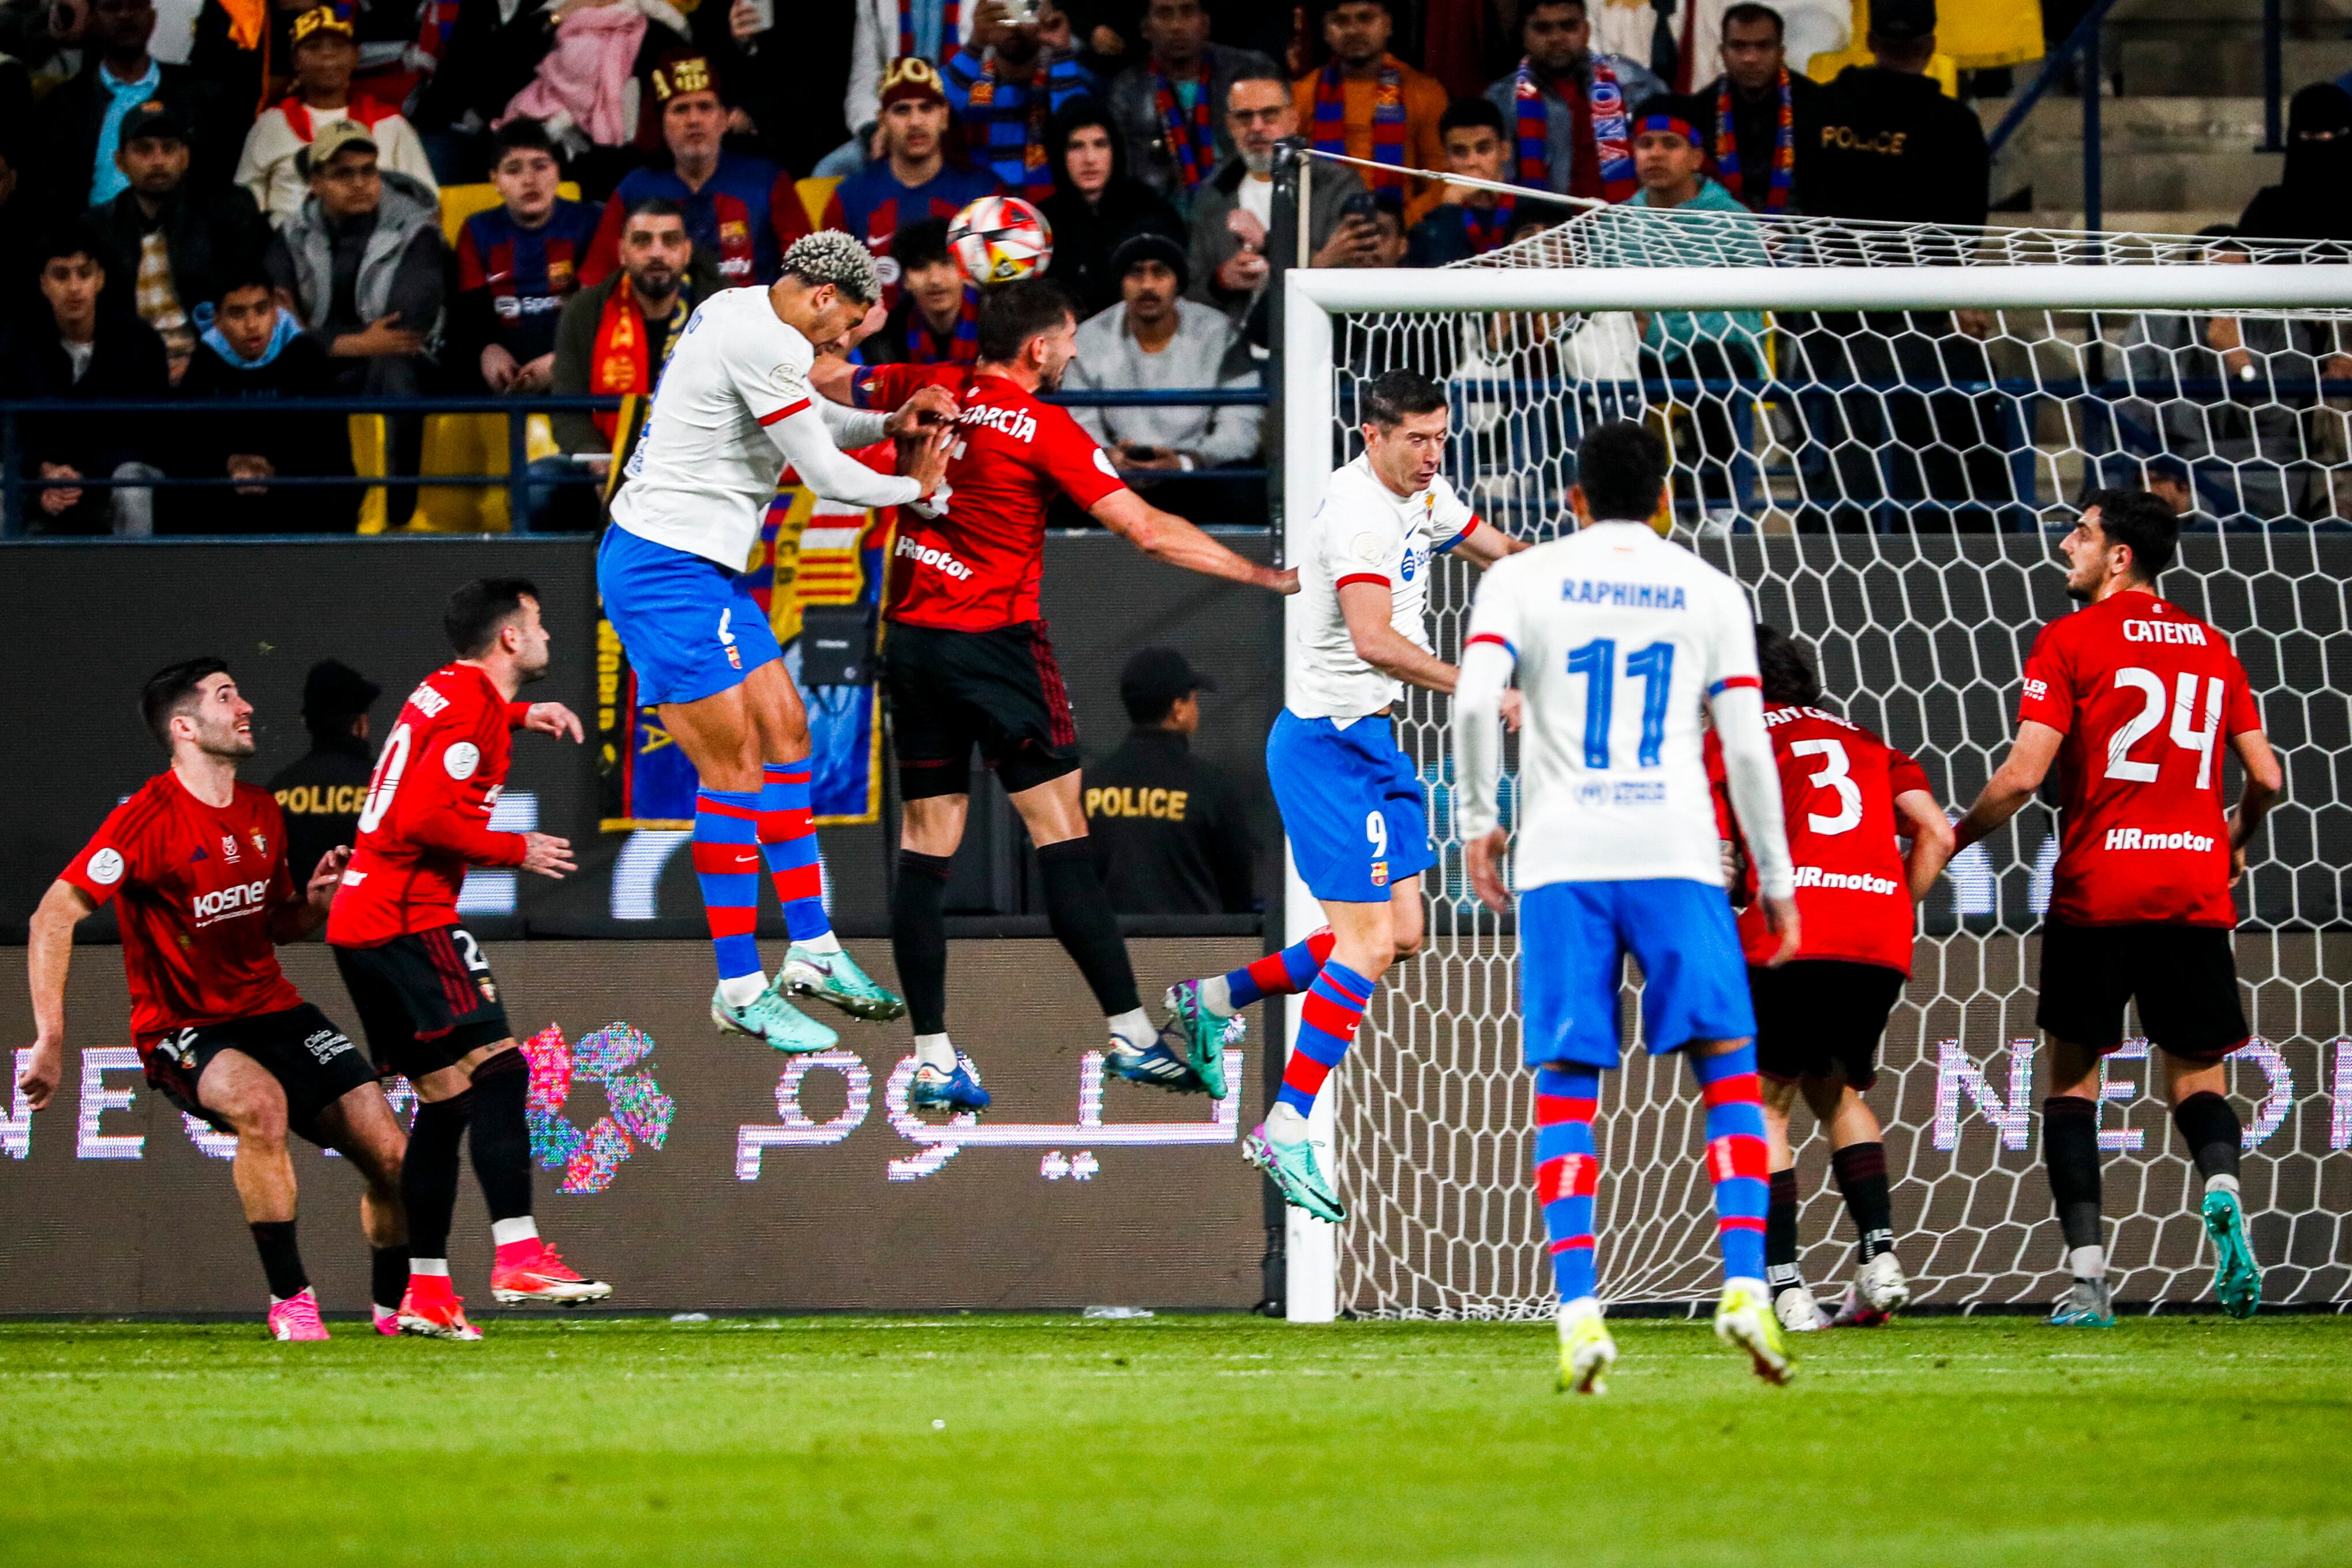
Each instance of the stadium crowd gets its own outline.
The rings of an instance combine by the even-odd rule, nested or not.
[[[0,398],[74,402],[611,394],[647,392],[676,326],[712,290],[774,280],[784,246],[817,226],[849,231],[884,260],[890,322],[858,350],[866,360],[966,361],[975,352],[974,302],[946,251],[946,221],[975,197],[1002,191],[1038,204],[1054,228],[1052,269],[1088,311],[1079,386],[1105,392],[1255,385],[1262,350],[1275,143],[1294,135],[1363,165],[1318,171],[1307,218],[1313,267],[1436,266],[1486,252],[1566,216],[1569,208],[1424,177],[1438,171],[1611,203],[1974,225],[1987,219],[1989,154],[1977,115],[1954,96],[1934,0],[1876,0],[1864,37],[1846,40],[1846,1],[1333,0],[1290,7],[1214,0],[857,0],[854,6],[724,0],[372,1],[178,0],[179,64],[156,57],[157,0],[0,3]],[[355,449],[325,415],[263,420],[237,413],[183,421],[28,416],[18,434],[22,475],[53,482],[20,508],[24,532],[335,531],[354,526],[357,486],[271,486],[268,479],[352,474]],[[2342,238],[2352,94],[2323,83],[2295,96],[2285,182],[2256,194],[2242,227],[2275,237]],[[1135,474],[1252,467],[1260,449],[1255,409],[1089,409],[1086,423]],[[592,485],[610,472],[613,414],[557,415],[523,522],[593,527]],[[1750,374],[1756,356],[1737,334],[1678,339],[1664,316],[1646,323],[1646,374]],[[415,476],[424,422],[395,416],[356,455],[368,475]],[[2232,366],[2314,346],[2224,340],[2234,321],[2183,322],[2184,344]],[[1201,516],[1246,517],[1254,487],[1214,479],[1160,487]],[[2216,438],[2263,451],[2260,421]],[[163,474],[212,481],[208,488],[149,488]],[[1988,324],[1959,319],[1942,336],[1981,339]],[[1701,421],[1703,452],[1736,439]],[[1970,497],[2005,482],[1958,476]]]

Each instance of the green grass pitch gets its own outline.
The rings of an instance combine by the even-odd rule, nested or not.
[[[1922,1320],[1809,1337],[1795,1385],[1766,1388],[1700,1324],[1635,1321],[1616,1325],[1622,1357],[1605,1400],[1556,1396],[1547,1325],[1284,1324],[1246,1318],[1173,1317],[1134,1322],[949,1316],[887,1319],[491,1321],[480,1345],[383,1341],[343,1322],[330,1345],[273,1345],[252,1325],[13,1323],[0,1327],[0,1563],[180,1564],[1077,1563],[1872,1564],[2347,1564],[2352,1552],[2352,1322],[2331,1318],[2128,1320],[2113,1331],[2052,1331],[2028,1319]]]

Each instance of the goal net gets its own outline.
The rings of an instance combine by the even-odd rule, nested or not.
[[[2229,1070],[2246,1132],[2244,1195],[2271,1302],[2352,1300],[2352,1046],[2344,868],[2352,862],[2352,706],[2344,689],[2352,668],[2350,393],[2352,268],[2320,246],[2218,252],[2207,239],[1933,228],[1604,206],[1450,270],[1286,274],[1284,481],[1289,559],[1301,559],[1326,475],[1361,449],[1353,414],[1360,383],[1388,368],[1421,369],[1448,388],[1454,432],[1447,474],[1483,516],[1524,537],[1561,531],[1580,432],[1609,417],[1648,420],[1670,439],[1675,535],[1747,585],[1758,613],[1813,649],[1831,705],[1917,758],[1955,810],[1975,797],[2012,736],[2021,663],[2041,626],[2067,609],[2055,546],[2091,488],[2130,483],[2171,496],[2188,521],[2166,596],[2227,629],[2249,671],[2289,783],[2241,889],[2236,955],[2258,1038]],[[1431,800],[1430,946],[1391,973],[1328,1102],[1349,1223],[1291,1218],[1291,1315],[1527,1316],[1549,1311],[1552,1278],[1532,1180],[1532,1075],[1521,1067],[1514,930],[1478,905],[1464,875],[1447,750],[1448,703],[1413,691],[1399,721]],[[1958,859],[1924,907],[1913,980],[1889,1028],[1872,1103],[1885,1123],[1901,1255],[1923,1306],[1973,1309],[2049,1301],[2063,1289],[2062,1247],[2041,1163],[2033,939],[2056,855],[2054,814],[2042,802]],[[1619,1304],[1711,1301],[1717,1279],[1700,1106],[1682,1062],[1628,1048],[1623,1071],[1604,1076],[1597,1227],[1602,1294]],[[2168,1119],[2155,1062],[2136,1040],[2106,1063],[2100,1127],[2113,1274],[2121,1301],[2185,1304],[2210,1296],[2210,1257],[2193,1207],[2197,1181]],[[1797,1109],[1804,1276],[1826,1295],[1852,1274],[1853,1237],[1828,1174],[1826,1139]],[[1430,586],[1437,650],[1457,658],[1475,570],[1442,559]],[[1286,915],[1294,936],[1319,919],[1294,873]],[[1628,971],[1624,1029],[1635,1040],[1637,974]]]

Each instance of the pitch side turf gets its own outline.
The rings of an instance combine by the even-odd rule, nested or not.
[[[329,1345],[273,1345],[252,1325],[0,1325],[0,1562],[50,1564],[538,1564],[861,1563],[1754,1564],[1801,1561],[1888,1564],[2347,1564],[2352,1550],[2352,1321],[2133,1320],[2112,1331],[2052,1331],[2024,1320],[1925,1321],[1813,1336],[1793,1388],[1765,1388],[1700,1325],[1621,1322],[1622,1359],[1606,1400],[1555,1396],[1548,1327],[1349,1323],[1312,1330],[1242,1318],[1164,1318],[1146,1322],[948,1317],[897,1320],[493,1321],[480,1345],[383,1341],[343,1322]]]

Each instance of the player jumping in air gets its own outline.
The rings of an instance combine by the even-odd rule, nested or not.
[[[1767,1278],[1782,1327],[1804,1333],[1827,1324],[1878,1325],[1909,1301],[1909,1285],[1895,1256],[1885,1154],[1880,1124],[1863,1096],[1875,1081],[1877,1051],[1889,1016],[1910,974],[1916,904],[1926,896],[1953,850],[1950,824],[1919,765],[1871,732],[1821,708],[1822,687],[1801,647],[1771,627],[1755,630],[1766,724],[1778,771],[1803,938],[1793,960],[1770,967],[1780,949],[1729,821],[1719,746],[1710,733],[1706,748],[1720,829],[1735,861],[1734,879],[1754,1010],[1771,1180],[1765,1238]],[[1801,1094],[1830,1137],[1832,1171],[1858,1234],[1857,1271],[1834,1321],[1816,1303],[1798,1268],[1798,1185],[1789,1132],[1792,1103]]]
[[[1477,589],[1456,693],[1454,738],[1457,803],[1473,887],[1492,909],[1510,910],[1500,865],[1509,840],[1495,805],[1501,754],[1496,722],[1516,665],[1524,695],[1517,869],[1524,1059],[1536,1071],[1536,1179],[1558,1280],[1561,1389],[1600,1394],[1616,1354],[1597,1298],[1593,1258],[1597,1155],[1591,1129],[1601,1071],[1619,1061],[1619,994],[1625,955],[1641,963],[1643,1040],[1652,1055],[1683,1051],[1701,1091],[1726,1282],[1713,1321],[1718,1337],[1748,1353],[1758,1376],[1782,1384],[1793,1369],[1764,1283],[1767,1154],[1749,993],[1728,900],[1701,738],[1701,705],[1711,712],[1735,813],[1755,862],[1777,966],[1799,951],[1800,927],[1776,768],[1764,724],[1749,609],[1737,582],[1652,530],[1669,467],[1664,442],[1654,432],[1622,420],[1587,433],[1570,499],[1582,528],[1496,565]]]
[[[1246,561],[1182,518],[1150,507],[1118,477],[1108,457],[1063,408],[1045,402],[1076,355],[1074,307],[1056,283],[1031,278],[991,289],[979,309],[977,361],[971,365],[890,365],[852,372],[836,365],[832,381],[863,402],[886,406],[951,387],[960,398],[949,469],[953,502],[943,517],[903,518],[892,556],[886,672],[904,813],[898,875],[892,903],[893,952],[909,998],[918,1061],[908,1097],[918,1106],[979,1111],[990,1102],[970,1061],[952,1046],[945,1025],[947,947],[942,910],[950,864],[967,822],[972,747],[995,769],[1036,847],[1049,925],[1086,978],[1108,1020],[1107,1071],[1171,1090],[1223,1094],[1223,1034],[1192,1051],[1171,1050],[1139,1005],[1129,954],[1087,847],[1075,722],[1038,606],[1047,507],[1058,492],[1157,560],[1283,593],[1295,591],[1297,575]]]
[[[1334,474],[1313,522],[1314,542],[1304,557],[1297,676],[1266,743],[1267,768],[1300,877],[1321,904],[1329,927],[1231,974],[1178,984],[1166,1000],[1192,1039],[1213,1039],[1234,1013],[1265,997],[1307,990],[1302,1021],[1275,1106],[1244,1142],[1244,1157],[1268,1173],[1288,1203],[1331,1222],[1346,1212],[1308,1141],[1308,1120],[1322,1085],[1349,1051],[1381,977],[1393,963],[1421,951],[1425,925],[1419,875],[1434,863],[1417,763],[1398,744],[1392,715],[1407,685],[1443,694],[1454,690],[1458,671],[1433,652],[1425,619],[1435,557],[1455,550],[1484,568],[1526,547],[1480,520],[1441,475],[1449,419],[1444,389],[1412,371],[1390,371],[1370,382],[1359,398],[1365,452]]]
[[[822,497],[866,507],[945,500],[943,447],[917,442],[907,476],[878,475],[841,453],[905,434],[953,410],[944,392],[921,393],[893,415],[857,413],[809,392],[814,357],[856,327],[882,293],[873,258],[850,235],[826,231],[798,240],[784,256],[782,276],[768,289],[727,289],[696,308],[661,376],[644,435],[627,465],[598,554],[599,591],[637,679],[639,704],[653,706],[699,775],[693,851],[720,976],[710,1007],[714,1023],[789,1052],[823,1051],[838,1041],[834,1030],[800,1013],[785,997],[812,996],[859,1019],[895,1019],[906,1005],[862,972],[830,927],[811,815],[809,736],[805,710],[768,620],[743,575],[786,463]],[[771,984],[756,945],[758,877],[763,852],[792,938],[787,958]]]
[[[465,584],[449,600],[443,622],[457,659],[430,674],[407,698],[386,738],[358,821],[358,837],[328,918],[327,936],[379,1069],[408,1078],[419,1100],[401,1181],[412,1234],[411,1279],[399,1317],[404,1331],[444,1339],[478,1340],[451,1287],[446,1244],[457,1194],[459,1137],[470,1133],[472,1161],[489,1211],[495,1245],[492,1292],[500,1302],[602,1301],[612,1287],[579,1275],[540,1239],[531,1211],[530,1149],[525,1113],[530,1073],[480,945],[457,919],[457,900],[468,866],[518,867],[554,878],[575,869],[568,841],[540,832],[493,831],[488,824],[509,773],[514,728],[583,739],[580,720],[564,704],[520,702],[519,690],[547,673],[550,643],[536,588],[524,579],[488,579]]]
[[[269,792],[236,779],[238,763],[255,753],[250,706],[219,659],[194,659],[160,671],[143,687],[141,707],[149,729],[171,754],[171,766],[119,805],[46,894],[29,924],[29,988],[37,1034],[17,1087],[36,1112],[47,1105],[61,1079],[65,994],[75,924],[116,900],[134,1042],[150,1084],[182,1112],[236,1138],[232,1176],[268,1283],[268,1328],[278,1341],[328,1339],[296,1240],[297,1179],[286,1141],[289,1131],[347,1156],[365,1180],[361,1221],[373,1251],[372,1291],[378,1331],[394,1334],[409,1265],[401,1191],[404,1137],[372,1068],[345,1035],[295,990],[280,970],[274,945],[298,940],[321,924],[350,851],[329,850],[300,890],[290,878],[282,811]]]
[[[2026,663],[2014,747],[1955,831],[1961,848],[1993,832],[2034,795],[2055,762],[2062,787],[2061,846],[2042,937],[2037,1024],[2048,1039],[2049,1095],[2042,1103],[2045,1162],[2073,1280],[2050,1321],[2061,1326],[2113,1323],[2103,1241],[2098,1140],[2102,1057],[2122,1045],[2125,1002],[2137,1001],[2141,1027],[2157,1051],[2175,1126],[2204,1182],[2201,1218],[2216,1249],[2215,1296],[2231,1317],[2251,1317],[2260,1302],[2261,1272],[2251,1249],[2239,1189],[2242,1120],[2227,1098],[2226,1057],[2249,1042],[2230,937],[2237,918],[2230,890],[2244,869],[2244,850],[2284,786],[2243,671],[2221,632],[2157,596],[2154,580],[2174,557],[2179,525],[2169,508],[2142,491],[2101,491],[2063,541],[2067,593],[2085,606],[2043,628]],[[2237,809],[2225,817],[2221,802],[2225,740],[2244,770]]]

